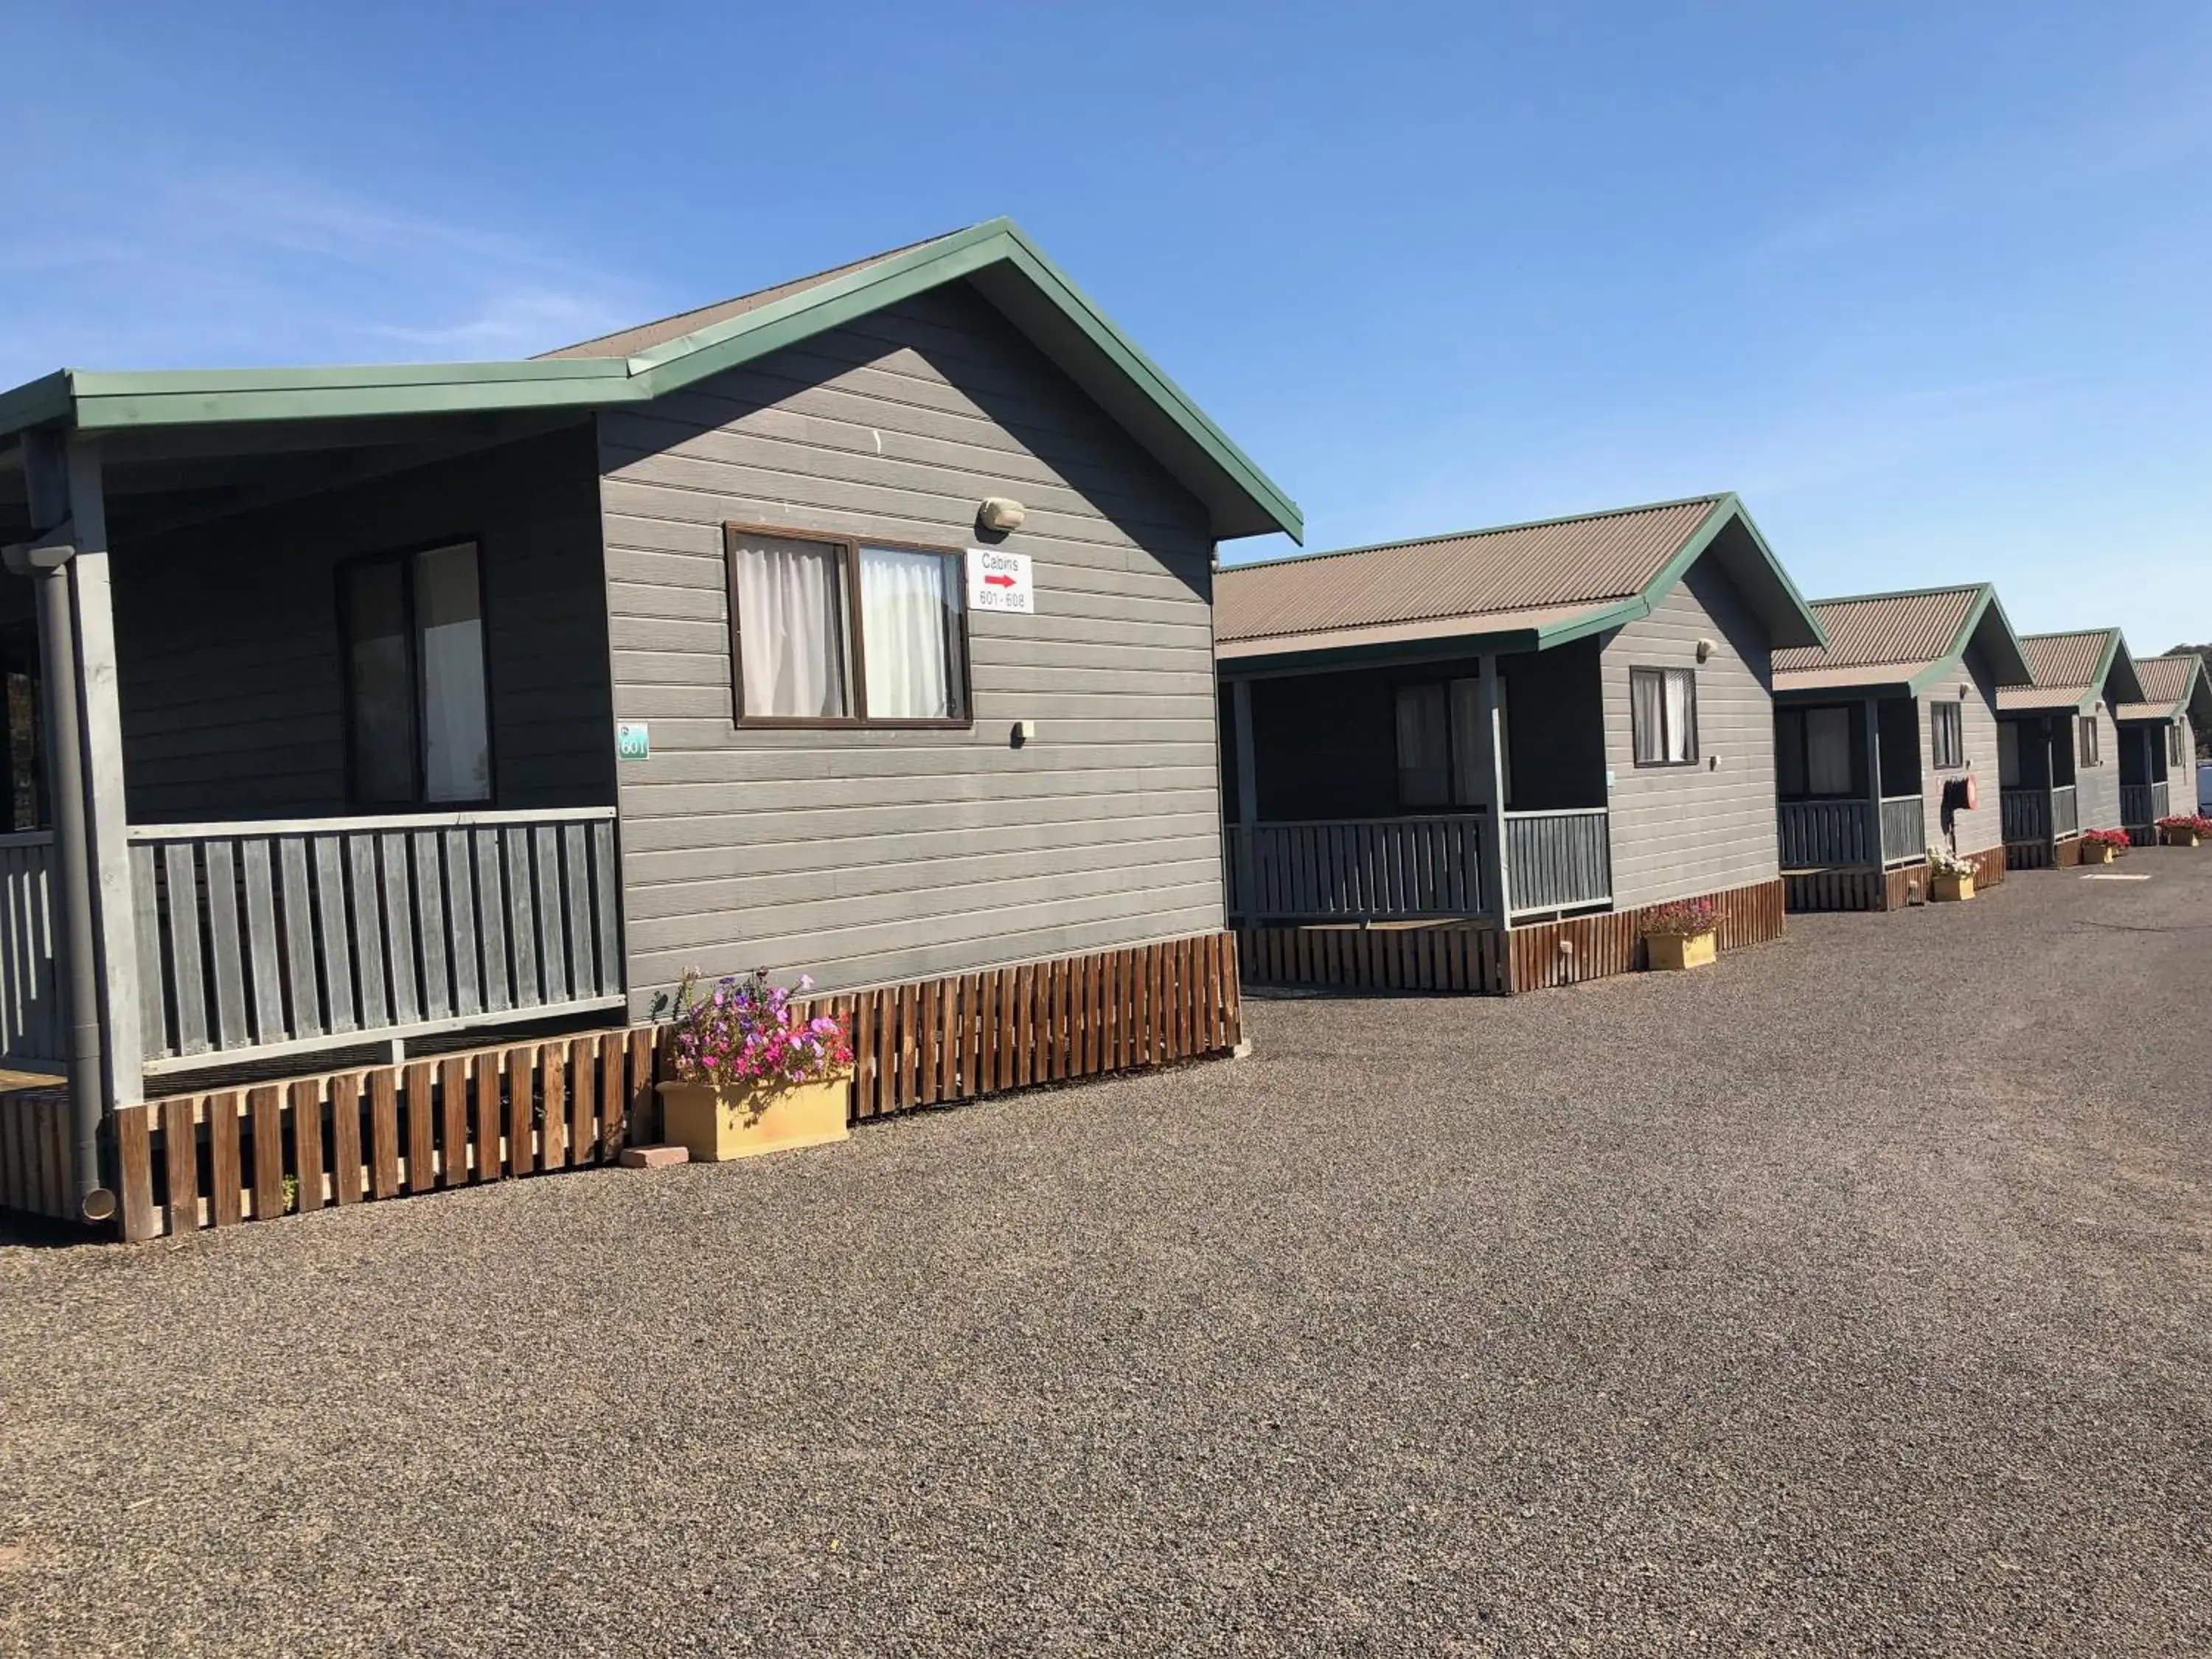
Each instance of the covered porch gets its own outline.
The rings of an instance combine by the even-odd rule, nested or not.
[[[2152,844],[2158,839],[2157,823],[2172,813],[2172,773],[2181,764],[2194,765],[2193,753],[2177,762],[2182,726],[2171,720],[2123,720],[2118,723],[2121,825],[2136,845]]]
[[[1998,726],[2002,833],[2009,861],[2029,867],[2063,860],[2062,849],[2079,839],[2082,828],[2075,766],[2075,720],[2067,715],[2045,714],[2002,719]]]
[[[1908,696],[1823,701],[1784,695],[1776,708],[1778,823],[1780,865],[1784,873],[1844,869],[1888,870],[1924,862],[1927,845],[1917,698]]]
[[[125,429],[31,426],[0,451],[0,532],[11,574],[0,586],[0,659],[9,714],[0,866],[0,1064],[51,1074],[68,1101],[64,1178],[50,1184],[63,1219],[101,1220],[114,1210],[115,1112],[179,1091],[382,1063],[522,1036],[623,1024],[627,1008],[595,451],[588,418],[514,415],[197,425],[156,412]]]
[[[1589,639],[1544,653],[1494,653],[1293,671],[1223,672],[1226,888],[1232,925],[1353,927],[1453,923],[1500,928],[1609,908],[1613,900],[1603,728],[1596,641]]]

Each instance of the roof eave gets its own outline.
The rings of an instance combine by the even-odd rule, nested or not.
[[[1817,647],[1825,649],[1830,644],[1824,625],[1793,582],[1737,495],[1732,491],[1718,495],[1705,519],[1652,577],[1638,595],[1647,610],[1668,592],[1732,521],[1741,525],[1782,601],[1780,605],[1759,607],[1766,613],[1770,647]],[[1737,577],[1739,588],[1746,585]]]
[[[2034,684],[2034,672],[2022,641],[2009,622],[1992,584],[1982,584],[1980,599],[1971,610],[1954,644],[1954,657],[1963,658],[1967,649],[1978,643],[1990,663],[1996,686],[2027,686]]]

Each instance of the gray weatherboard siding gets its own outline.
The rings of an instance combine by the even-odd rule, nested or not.
[[[1765,629],[1710,558],[1700,558],[1648,616],[1624,626],[1607,640],[1600,656],[1607,766],[1614,774],[1609,804],[1614,905],[1619,910],[1771,881],[1779,878],[1770,646]],[[1638,666],[1690,668],[1696,672],[1699,761],[1691,767],[1638,768],[1634,764],[1630,708],[1630,669]],[[1700,636],[1716,642],[1708,661],[1698,663],[1695,647]]]
[[[2094,715],[2099,729],[2100,763],[2094,766],[2082,764],[2077,752],[2075,775],[2081,829],[2086,830],[2097,828],[2117,829],[2121,827],[2118,726],[2107,704],[2100,703]],[[2069,715],[2070,739],[2074,716]]]
[[[1202,507],[987,304],[963,287],[934,292],[638,409],[603,413],[599,431],[615,719],[649,723],[653,757],[618,767],[633,1012],[643,1015],[689,965],[717,974],[765,963],[835,990],[1188,934],[1223,926],[1211,617],[1212,534]],[[758,730],[734,726],[722,525],[732,520],[961,548],[974,542],[976,504],[991,494],[1019,498],[1030,517],[1004,546],[1035,560],[1036,615],[971,617],[972,731]],[[1039,722],[1037,739],[1015,750],[1010,728],[1024,717]]]
[[[2169,764],[2169,816],[2190,816],[2200,810],[2197,789],[2197,734],[2191,720],[2185,714],[2177,721],[2182,734],[2183,761]]]
[[[343,814],[349,809],[337,566],[360,555],[475,538],[483,572],[496,807],[604,805],[612,799],[605,638],[590,428],[580,426],[144,541],[120,540],[111,556],[128,816],[134,823]]]
[[[1942,806],[1946,781],[1972,773],[1977,780],[1979,807],[1954,813],[1950,828],[1955,832],[1955,850],[1962,856],[2002,847],[1994,678],[1979,647],[1968,650],[1958,673],[1943,677],[1914,701],[1918,721],[1923,813],[1928,845],[1946,845]],[[1964,767],[1942,772],[1935,769],[1932,702],[1961,701]],[[1956,689],[1961,683],[1970,687],[1970,696],[1957,700]]]

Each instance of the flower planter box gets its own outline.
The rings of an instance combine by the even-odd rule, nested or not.
[[[694,1161],[720,1162],[848,1139],[852,1077],[848,1073],[829,1079],[801,1084],[754,1085],[727,1096],[703,1083],[669,1082],[657,1085],[663,1112],[665,1141],[684,1146]]]
[[[2194,830],[2168,829],[2162,832],[2164,843],[2170,847],[2197,848],[2199,844],[2200,837]]]
[[[1649,969],[1660,971],[1678,971],[1712,963],[1717,958],[1717,930],[1708,930],[1690,934],[1651,934],[1645,938]]]
[[[1975,878],[1972,872],[1949,873],[1936,872],[1931,878],[1931,896],[1936,902],[1961,902],[1972,899],[1975,896]]]
[[[2079,848],[2079,862],[2084,865],[2107,865],[2115,861],[2116,853],[2113,848],[2106,843],[2084,841]]]

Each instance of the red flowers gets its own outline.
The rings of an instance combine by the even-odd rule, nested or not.
[[[1644,937],[1689,937],[1717,930],[1718,920],[1717,906],[1710,899],[1696,898],[1664,903],[1644,912],[1640,930]]]
[[[2124,830],[2115,829],[2093,829],[2084,832],[2081,839],[2085,845],[2098,845],[2111,848],[2116,854],[2125,852],[2131,845],[2130,838]]]

